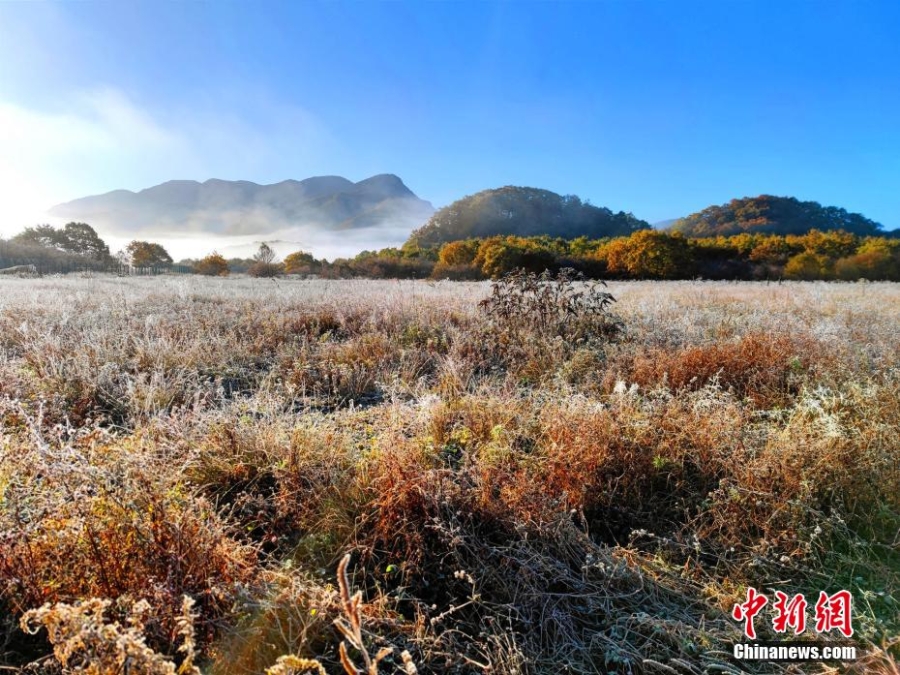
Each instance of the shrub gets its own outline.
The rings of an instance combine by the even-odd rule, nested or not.
[[[269,263],[256,261],[247,271],[247,274],[253,277],[260,278],[274,278],[283,274],[283,266],[279,263]]]
[[[436,280],[447,279],[455,281],[474,281],[484,279],[484,276],[481,271],[477,266],[469,264],[447,264],[439,262],[434,267],[431,274],[431,278]]]
[[[251,276],[259,278],[271,278],[282,275],[284,271],[283,264],[275,262],[276,258],[276,254],[274,250],[264,242],[260,246],[256,254],[253,255],[254,264],[249,268],[247,273]]]
[[[711,344],[691,345],[676,349],[653,348],[637,352],[620,377],[625,381],[635,383],[646,388],[666,386],[675,392],[700,389],[715,381],[724,389],[732,389],[739,398],[748,398],[755,406],[765,408],[786,403],[799,392],[805,375],[814,359],[827,359],[826,347],[811,340],[769,334],[751,333],[734,340],[721,340]]]
[[[728,613],[745,586],[784,580],[801,593],[838,586],[853,591],[855,628],[865,651],[898,633],[900,490],[898,287],[891,284],[806,284],[630,283],[623,303],[571,273],[520,276],[481,284],[315,281],[276,290],[270,282],[131,279],[87,286],[77,279],[19,283],[5,284],[0,312],[0,663],[16,665],[47,656],[25,672],[56,667],[43,628],[33,642],[14,626],[33,607],[84,614],[94,601],[110,605],[73,629],[128,643],[130,607],[146,599],[141,638],[162,660],[178,668],[183,595],[196,598],[197,652],[212,675],[283,674],[303,668],[341,673],[340,640],[354,671],[382,649],[395,648],[379,665],[381,673],[403,672],[402,649],[409,649],[422,673],[665,672],[731,672],[721,652],[741,634]],[[349,546],[365,565],[334,567]],[[776,664],[749,665],[750,672],[784,673]],[[80,650],[67,667],[96,665]],[[343,614],[353,638],[333,624]],[[881,662],[866,661],[859,668],[876,673]],[[363,622],[359,638],[347,607]],[[101,650],[115,661],[116,644]]]
[[[548,272],[537,274],[523,270],[516,271],[492,283],[491,296],[480,303],[480,307],[500,332],[514,338],[523,338],[527,335],[535,335],[544,338],[560,337],[568,341],[598,338],[607,340],[615,337],[622,329],[622,323],[609,312],[616,299],[603,289],[607,286],[603,281],[584,281],[582,276],[571,269],[564,269],[554,275]]]

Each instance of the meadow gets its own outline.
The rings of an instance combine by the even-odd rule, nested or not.
[[[611,282],[609,287],[565,280],[514,283],[163,277],[98,276],[0,280],[0,672],[272,674],[309,672],[426,673],[900,673],[900,285],[890,283]],[[731,645],[744,637],[731,612],[752,586],[770,594],[850,590],[859,660],[853,663],[739,664],[730,659]],[[761,639],[781,639],[762,613],[755,622]]]

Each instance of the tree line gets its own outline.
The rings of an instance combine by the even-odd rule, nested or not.
[[[9,240],[0,240],[0,268],[18,265],[34,265],[40,272],[95,271],[120,271],[124,268],[159,271],[172,269],[173,259],[159,243],[135,240],[115,254],[111,254],[109,247],[89,224],[80,222],[70,222],[59,228],[48,225],[30,226]]]
[[[284,273],[310,273],[325,277],[415,278],[466,280],[497,278],[517,269],[538,272],[572,268],[593,279],[679,279],[744,280],[786,279],[811,280],[881,280],[900,281],[900,239],[881,236],[861,236],[838,230],[826,232],[813,230],[801,235],[747,234],[687,239],[683,234],[641,229],[628,236],[596,239],[585,237],[566,239],[543,236],[525,237],[510,235],[466,239],[423,248],[415,245],[364,252],[350,259],[315,261],[306,253],[302,264],[285,265]]]
[[[118,271],[124,265],[139,269],[168,270],[214,276],[242,273],[257,277],[296,275],[329,278],[384,278],[472,280],[497,278],[517,269],[538,272],[571,268],[592,279],[675,279],[752,280],[775,279],[826,280],[900,280],[900,238],[862,235],[840,230],[812,230],[803,234],[740,233],[728,236],[688,237],[681,233],[639,229],[626,236],[600,238],[500,235],[423,245],[411,240],[401,247],[362,252],[354,257],[328,261],[299,250],[279,261],[274,250],[264,242],[253,257],[227,259],[216,251],[199,260],[182,260],[177,267],[161,244],[134,240],[114,256],[89,224],[72,222],[59,229],[48,226],[31,227],[7,242],[0,241],[0,268],[34,263],[40,271],[73,271],[77,270]]]

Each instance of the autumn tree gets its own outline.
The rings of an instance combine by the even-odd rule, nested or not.
[[[296,251],[286,256],[283,262],[284,274],[313,274],[317,272],[321,265],[321,263],[315,259],[313,255],[304,251]]]
[[[812,230],[802,236],[797,237],[797,242],[801,244],[804,249],[818,255],[833,259],[851,255],[855,252],[859,244],[859,238],[852,234],[844,231],[834,231],[824,232],[817,230]]]
[[[784,273],[787,278],[799,280],[810,280],[823,279],[830,276],[829,264],[830,262],[827,257],[820,255],[808,250],[806,250],[790,258],[787,262],[784,269]]]
[[[694,271],[695,263],[690,244],[683,236],[652,230],[644,230],[633,233],[630,237],[614,239],[604,249],[608,272],[615,274],[621,274],[636,278],[669,279],[690,277]]]
[[[900,281],[900,241],[880,238],[872,238],[865,241],[854,254],[837,260],[835,264],[835,273],[838,278],[846,280],[855,280],[860,279]]]
[[[195,273],[207,276],[227,276],[230,272],[228,263],[223,256],[217,252],[213,252],[193,265]]]
[[[167,251],[160,244],[149,242],[135,240],[128,244],[125,250],[131,265],[138,268],[151,267],[163,267],[171,265],[173,260]]]
[[[768,265],[784,265],[791,256],[799,252],[798,247],[787,242],[783,236],[775,235],[762,237],[749,253],[749,260]]]
[[[473,262],[478,252],[480,244],[478,240],[470,239],[450,242],[442,246],[439,253],[438,262],[446,266],[471,265]]]
[[[832,206],[824,207],[816,202],[799,200],[792,197],[781,197],[769,195],[750,198],[735,199],[726,204],[713,206],[680,219],[672,225],[672,229],[689,237],[706,237],[720,235],[735,235],[743,232],[802,235],[812,229],[824,231],[841,230],[859,235],[877,235],[882,230],[882,226],[860,214],[848,212],[842,208]]]
[[[496,278],[518,269],[523,269],[530,272],[540,273],[546,270],[555,268],[556,255],[536,241],[521,237],[509,236],[507,237],[492,237],[482,241],[473,262],[486,277]]]

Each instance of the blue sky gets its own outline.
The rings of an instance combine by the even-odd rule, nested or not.
[[[897,2],[622,2],[545,3],[85,2],[0,2],[0,198],[6,210],[0,234],[20,230],[36,212],[60,201],[119,188],[140,189],[172,178],[227,178],[268,182],[334,173],[356,180],[381,172],[398,173],[416,193],[439,207],[478,190],[510,184],[534,186],[571,194],[654,221],[677,217],[732,198],[765,193],[796,196],[859,211],[891,228],[900,226],[900,12]]]

